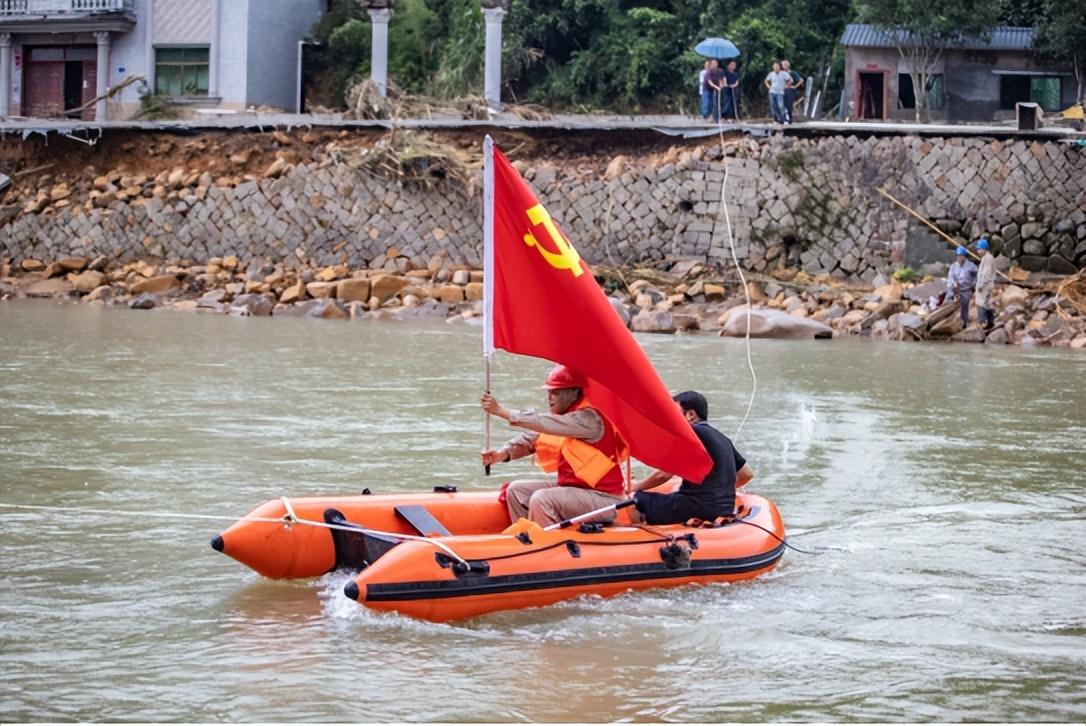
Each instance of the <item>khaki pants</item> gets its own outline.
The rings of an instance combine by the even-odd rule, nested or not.
[[[569,486],[558,486],[554,480],[518,480],[510,483],[506,492],[508,512],[512,523],[525,516],[530,520],[545,526],[622,501],[622,497],[584,488]],[[612,510],[590,520],[607,524],[615,519],[616,513]]]

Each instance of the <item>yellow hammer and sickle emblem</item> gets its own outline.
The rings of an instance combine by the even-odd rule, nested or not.
[[[583,274],[578,253],[558,229],[547,211],[540,203],[527,210],[528,217],[533,226],[542,225],[554,246],[558,249],[558,253],[551,252],[540,244],[533,234],[529,233],[524,235],[524,242],[530,247],[534,247],[549,265],[560,270],[568,268],[576,278]]]

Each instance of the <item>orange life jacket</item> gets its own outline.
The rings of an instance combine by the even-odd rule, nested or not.
[[[624,481],[621,464],[628,456],[628,448],[612,424],[597,409],[592,409],[599,415],[604,425],[604,434],[598,442],[591,443],[575,438],[549,434],[539,434],[535,443],[535,455],[537,463],[544,472],[558,472],[557,482],[559,486],[576,486],[584,488],[592,488],[605,493],[620,495],[624,493]],[[590,407],[583,396],[571,411]]]

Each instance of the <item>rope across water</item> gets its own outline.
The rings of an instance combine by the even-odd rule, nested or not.
[[[717,93],[717,129],[720,142],[721,154],[724,164],[724,174],[721,186],[721,210],[725,223],[725,227],[730,253],[743,286],[746,303],[746,315],[745,344],[747,364],[752,378],[752,391],[745,412],[735,432],[733,439],[738,442],[741,432],[751,412],[757,391],[757,375],[753,364],[750,339],[751,323],[751,299],[747,281],[737,256],[727,202],[728,158],[726,153],[720,104],[721,93]]]
[[[296,524],[334,530],[377,535],[408,541],[425,542],[443,551],[455,560],[466,564],[466,560],[460,556],[446,544],[437,539],[372,529],[354,525],[342,525],[307,519],[296,516],[292,505],[287,497],[280,497],[287,512],[283,517],[262,517],[247,515],[240,517],[170,512],[113,510],[92,508],[38,505],[24,505],[0,502],[0,509],[10,509],[36,511],[49,511],[80,514],[95,514],[133,518],[148,518],[207,520],[236,522],[243,521],[281,524],[288,527]]]

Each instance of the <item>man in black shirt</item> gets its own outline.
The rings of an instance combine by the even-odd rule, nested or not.
[[[643,491],[660,485],[672,478],[672,474],[659,470],[632,485],[637,511],[648,524],[680,524],[692,518],[711,520],[722,515],[730,515],[734,512],[736,488],[744,485],[753,478],[753,472],[745,460],[735,449],[729,438],[706,422],[708,405],[704,395],[693,391],[686,391],[673,397],[712,459],[713,467],[701,483],[684,480],[678,490],[668,495]]]
[[[739,98],[739,77],[736,71],[736,62],[730,60],[724,73],[724,78],[722,86],[723,101],[721,115],[725,119],[738,121],[739,115],[739,110],[738,106]]]

